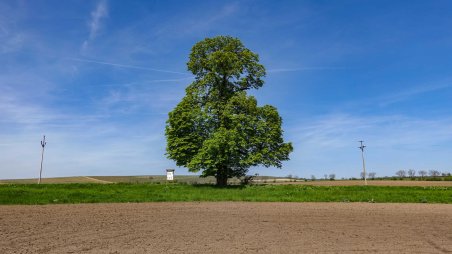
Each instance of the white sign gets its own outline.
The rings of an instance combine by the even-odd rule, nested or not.
[[[174,171],[167,171],[167,180],[171,181],[174,180]]]

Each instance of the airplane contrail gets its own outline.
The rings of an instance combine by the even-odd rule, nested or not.
[[[267,70],[268,73],[272,73],[287,72],[306,71],[325,70],[341,70],[346,68],[340,67],[323,67],[319,66],[321,67],[307,67],[289,68],[281,68],[271,69]]]
[[[82,62],[99,64],[113,66],[126,68],[130,68],[135,69],[152,71],[168,73],[179,74],[187,75],[188,73],[174,71],[166,70],[151,68],[140,66],[128,65],[124,64],[120,64],[108,62],[91,60],[86,59],[74,58],[66,58],[66,59],[74,61]]]

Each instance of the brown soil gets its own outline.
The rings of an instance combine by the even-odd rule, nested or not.
[[[368,185],[379,186],[444,186],[448,186],[452,187],[452,181],[411,181],[393,180],[395,181],[389,180],[368,180]],[[298,184],[305,185],[326,186],[347,186],[364,185],[364,180],[337,180],[333,181],[323,180],[321,181],[311,181],[303,182],[305,181],[274,183],[275,184]],[[270,183],[272,182],[267,182]]]
[[[366,253],[370,252],[389,253],[452,253],[452,205],[428,204],[384,204],[362,203],[263,203],[219,202],[217,203],[155,203],[56,205],[32,206],[0,206],[0,253],[326,253]]]

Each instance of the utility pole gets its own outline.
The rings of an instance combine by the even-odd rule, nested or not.
[[[363,169],[363,173],[364,177],[365,185],[367,185],[367,179],[365,166],[364,153],[364,148],[367,147],[363,145],[363,142],[365,141],[357,141],[360,142],[361,146],[357,148],[360,148],[362,152],[362,157]]]
[[[46,145],[45,136],[44,134],[43,138],[42,142],[41,140],[42,152],[41,160],[40,173],[38,183],[39,185],[41,182],[42,170],[43,162],[44,150]]]

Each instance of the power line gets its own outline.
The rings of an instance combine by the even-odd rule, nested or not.
[[[363,145],[363,142],[365,141],[357,141],[360,142],[361,146],[357,148],[360,148],[362,152],[362,159],[363,169],[363,173],[365,184],[366,185],[367,185],[367,181],[366,170],[365,166],[364,153],[364,148],[367,147]]]
[[[41,161],[40,172],[38,183],[39,185],[41,182],[42,170],[43,162],[44,150],[46,145],[45,136],[44,134],[43,136],[43,140],[41,141],[42,151]]]

